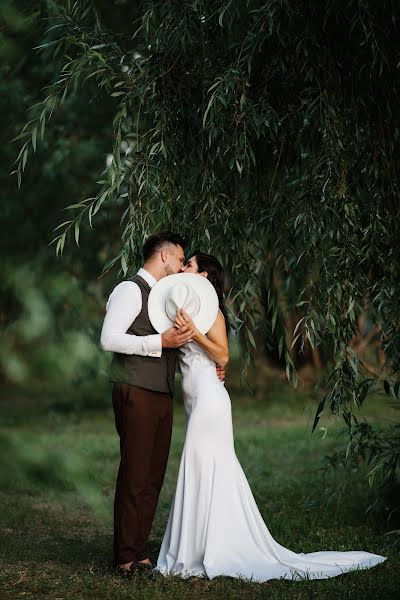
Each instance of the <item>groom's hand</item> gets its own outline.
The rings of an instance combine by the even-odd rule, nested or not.
[[[220,381],[223,382],[225,381],[225,368],[219,365],[217,365],[216,368],[217,375]]]
[[[166,331],[161,335],[162,343],[162,348],[177,348],[183,345],[193,338],[193,332],[191,328],[184,327],[177,329],[176,327],[172,327]]]

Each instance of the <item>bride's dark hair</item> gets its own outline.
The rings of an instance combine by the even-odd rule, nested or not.
[[[196,257],[199,273],[206,271],[208,274],[208,279],[212,284],[216,290],[219,301],[219,307],[224,316],[227,332],[228,334],[230,328],[224,300],[224,290],[225,286],[224,275],[224,270],[220,262],[214,256],[198,251],[194,251],[192,255]]]

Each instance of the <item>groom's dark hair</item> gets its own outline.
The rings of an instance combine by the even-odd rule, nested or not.
[[[162,248],[165,243],[170,243],[176,245],[180,245],[184,251],[186,243],[182,236],[179,235],[179,234],[168,231],[162,231],[151,235],[145,240],[142,251],[143,258],[145,262],[153,256]]]

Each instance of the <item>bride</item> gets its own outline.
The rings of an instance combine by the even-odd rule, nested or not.
[[[296,553],[284,547],[274,540],[261,516],[244,473],[235,453],[230,400],[229,394],[216,375],[215,364],[224,365],[228,362],[227,316],[223,300],[224,278],[222,266],[214,257],[197,252],[187,263],[185,273],[196,273],[208,278],[217,292],[219,303],[218,315],[207,335],[200,333],[190,316],[183,310],[178,311],[176,321],[178,327],[190,325],[193,332],[193,339],[180,349],[179,361],[181,370],[186,420],[185,440],[179,470],[178,481],[156,567],[163,575],[178,574],[183,577],[196,576],[213,578],[220,575],[245,578],[260,582],[275,578],[296,579],[322,579],[332,577],[357,568],[368,568],[384,561],[386,557],[361,551]]]

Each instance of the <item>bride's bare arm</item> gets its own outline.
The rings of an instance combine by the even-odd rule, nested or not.
[[[209,355],[217,364],[223,367],[228,363],[229,359],[228,340],[226,330],[225,320],[223,315],[220,310],[218,313],[217,318],[207,335],[200,333],[187,313],[182,310],[177,316],[177,324],[184,322],[191,325],[193,329],[193,340],[197,342]]]

